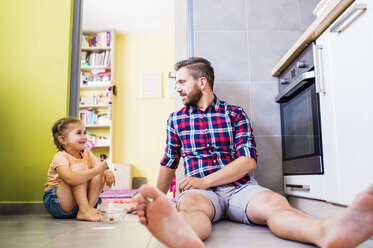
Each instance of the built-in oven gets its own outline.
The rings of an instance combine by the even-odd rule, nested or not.
[[[279,94],[276,98],[276,102],[280,103],[282,142],[283,168],[284,175],[300,175],[323,174],[323,170],[322,147],[319,102],[319,95],[316,91],[313,52],[313,44],[310,44],[306,49],[281,75],[279,79]],[[302,187],[296,185],[292,187]]]

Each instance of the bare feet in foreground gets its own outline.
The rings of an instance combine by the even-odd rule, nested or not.
[[[84,210],[79,209],[79,211],[76,218],[78,220],[82,220],[86,221],[97,222],[101,221],[101,220],[98,214],[98,210],[94,208],[83,211]]]
[[[373,183],[364,191],[359,193],[355,198],[352,204],[340,215],[327,222],[325,227],[326,235],[322,248],[327,248],[331,247],[346,248],[355,247],[366,240],[373,236]]]
[[[137,204],[136,208],[140,223],[146,226],[151,233],[164,244],[171,248],[198,247],[204,247],[203,243],[192,229],[182,218],[179,214],[169,198],[156,188],[148,185],[143,185],[140,189],[141,196],[137,200]]]

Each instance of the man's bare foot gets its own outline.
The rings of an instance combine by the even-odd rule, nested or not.
[[[339,216],[326,222],[326,229],[325,227],[326,237],[322,246],[324,248],[332,247],[345,248],[355,247],[369,238],[373,235],[373,183],[364,191],[359,193],[355,198],[352,204]]]
[[[156,188],[148,185],[144,185],[140,187],[141,196],[137,200],[136,208],[140,223],[146,226],[151,233],[158,239],[169,247],[176,248],[193,247],[204,247],[203,242],[198,237],[191,227],[181,217],[169,198]]]
[[[93,208],[91,209],[83,210],[80,208],[79,207],[79,211],[76,218],[78,220],[82,220],[86,221],[97,222],[101,221],[101,220],[98,214],[98,210]]]

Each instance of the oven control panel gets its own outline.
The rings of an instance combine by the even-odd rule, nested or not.
[[[308,45],[308,46],[302,54],[298,56],[298,58],[280,75],[279,80],[279,91],[280,93],[285,90],[290,83],[304,73],[313,70],[314,66],[313,55],[313,43],[312,43]]]

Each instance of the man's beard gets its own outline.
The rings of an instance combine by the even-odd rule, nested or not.
[[[202,92],[196,87],[194,87],[194,88],[187,96],[186,94],[184,105],[189,107],[190,106],[196,106],[199,101],[200,100],[202,96]]]

